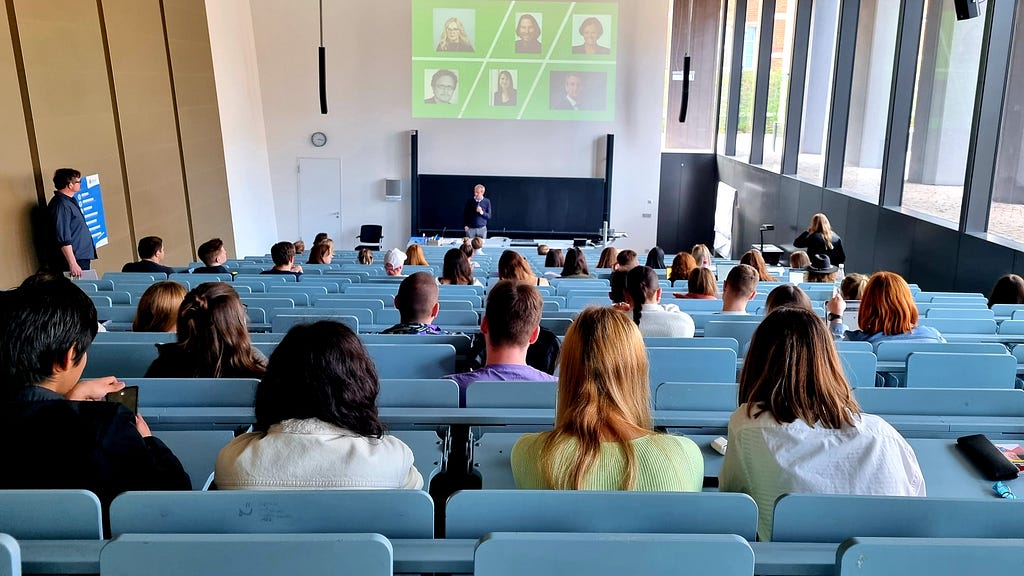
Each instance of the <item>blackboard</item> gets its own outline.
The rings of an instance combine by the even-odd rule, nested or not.
[[[463,209],[477,183],[486,186],[486,196],[492,202],[492,216],[488,225],[488,235],[515,238],[598,238],[603,222],[609,219],[605,180],[601,178],[577,178],[455,175],[419,175],[418,186],[413,198],[412,233],[429,236],[443,233],[447,236],[457,236],[464,226],[462,218]]]

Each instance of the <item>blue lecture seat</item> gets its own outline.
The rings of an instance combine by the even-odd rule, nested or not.
[[[525,382],[503,381],[476,381],[469,385],[466,394],[466,407],[471,408],[555,408],[558,382]]]
[[[1016,358],[1007,353],[996,354],[943,353],[933,352],[914,352],[907,358],[907,368],[906,387],[912,388],[1014,388],[1017,364]]]
[[[87,363],[83,373],[83,378],[93,378],[105,376],[115,376],[119,378],[140,378],[144,376],[151,363],[157,358],[158,354],[155,344],[151,343],[121,342],[95,342],[89,347]]]
[[[739,345],[736,339],[727,337],[705,337],[697,338],[657,337],[644,337],[645,346],[649,348],[730,348],[738,353],[739,349]]]
[[[675,576],[682,573],[711,574],[718,576],[752,576],[754,568],[754,554],[747,542],[735,535],[625,534],[528,533],[494,533],[481,540],[474,553],[474,576],[563,576],[569,574],[585,574],[589,576],[620,576],[626,574],[641,574],[645,576]]]
[[[838,350],[838,353],[844,374],[851,388],[868,387],[874,387],[876,384],[876,373],[877,359],[874,353],[870,351],[850,350]]]
[[[665,382],[656,387],[654,397],[654,410],[661,410],[706,411],[717,412],[733,412],[737,407],[738,384],[732,383],[701,383]]]
[[[358,334],[360,329],[360,321],[358,317],[353,314],[346,313],[344,314],[327,314],[301,315],[285,314],[275,315],[271,321],[271,331],[275,333],[286,333],[294,326],[300,324],[311,324],[320,321],[333,321],[344,325],[350,328],[353,332]]]
[[[450,497],[445,508],[446,538],[479,538],[489,532],[607,532],[695,534],[735,534],[752,541],[756,530],[757,506],[749,496],[739,493],[629,492],[527,490],[461,490]]]
[[[919,319],[919,324],[923,326],[928,326],[936,329],[943,334],[990,334],[994,335],[996,332],[996,324],[994,319],[948,318],[936,318],[926,317]]]
[[[1024,546],[1024,539],[922,538],[861,538],[857,537],[845,542],[838,548],[836,576],[886,576],[894,574],[926,574],[930,576],[958,576],[966,574],[993,574],[1005,571],[1018,574],[1024,567],[1024,557],[1020,554]]]
[[[727,348],[648,348],[650,389],[655,390],[658,384],[665,382],[736,382],[736,367],[737,355],[734,350]]]
[[[284,574],[320,575],[335,574],[357,574],[361,576],[391,576],[393,568],[393,554],[391,544],[380,534],[132,534],[116,538],[100,552],[100,572],[105,576],[135,576],[142,573],[152,576],[219,576],[227,574],[244,574],[248,576],[278,576]]]
[[[377,406],[382,407],[454,408],[459,408],[459,387],[453,380],[441,379],[382,379],[380,385],[380,391],[377,398]]]
[[[737,341],[739,350],[745,350],[760,323],[741,321],[732,321],[720,316],[720,319],[707,322],[704,327],[704,337],[731,338]]]
[[[0,531],[18,539],[45,540],[99,540],[103,538],[100,502],[94,493],[84,490],[1,490],[0,495]]]
[[[0,576],[21,576],[21,559],[20,548],[16,540],[8,534],[0,533]]]
[[[233,430],[177,430],[175,431],[158,431],[153,434],[166,444],[181,462],[185,470],[190,476],[193,490],[203,490],[207,489],[213,476],[216,460],[220,450],[234,438]]]
[[[110,511],[111,531],[114,536],[131,533],[162,534],[201,533],[205,534],[304,533],[342,533],[375,532],[390,538],[434,538],[434,503],[426,492],[414,490],[338,490],[232,491],[188,492],[179,491],[127,492],[115,498]]]

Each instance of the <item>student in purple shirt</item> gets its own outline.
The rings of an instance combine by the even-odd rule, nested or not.
[[[473,381],[557,381],[556,377],[527,365],[527,353],[529,346],[538,340],[543,299],[537,288],[528,283],[505,280],[492,286],[487,299],[485,314],[480,327],[486,346],[486,365],[479,370],[445,376],[460,384],[460,406],[465,406],[466,389]]]

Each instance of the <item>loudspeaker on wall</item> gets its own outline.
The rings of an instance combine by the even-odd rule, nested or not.
[[[402,197],[402,183],[400,179],[385,179],[385,199],[391,201],[400,201]]]

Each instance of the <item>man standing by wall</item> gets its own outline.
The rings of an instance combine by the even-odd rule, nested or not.
[[[482,238],[487,238],[487,223],[491,215],[491,203],[489,199],[484,198],[485,188],[481,183],[474,187],[472,198],[468,200],[464,208],[464,227],[467,237],[473,238],[478,236]]]
[[[62,258],[55,263],[63,270],[69,270],[73,278],[81,278],[83,270],[91,269],[91,260],[98,258],[96,249],[83,213],[74,197],[81,190],[81,173],[76,169],[62,168],[55,171],[53,181],[55,189],[54,196],[48,204],[48,211],[55,230],[56,244],[60,251]]]

